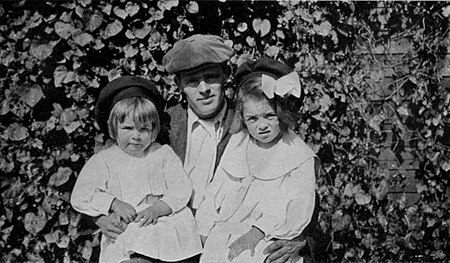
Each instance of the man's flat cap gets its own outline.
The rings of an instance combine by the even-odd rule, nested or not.
[[[142,77],[134,76],[121,76],[108,83],[100,92],[95,108],[95,114],[96,120],[104,134],[108,134],[108,130],[107,123],[110,112],[114,105],[121,100],[132,97],[143,97],[149,99],[155,106],[161,119],[165,106],[165,102],[162,96],[153,82]]]
[[[163,58],[163,64],[167,72],[173,73],[195,68],[201,65],[209,63],[222,63],[230,59],[234,54],[234,50],[226,44],[221,37],[214,35],[206,35],[199,34],[177,41],[174,45],[172,49],[167,52]]]

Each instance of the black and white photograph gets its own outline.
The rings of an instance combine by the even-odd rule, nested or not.
[[[227,263],[450,262],[450,1],[208,0],[0,0],[0,263]]]

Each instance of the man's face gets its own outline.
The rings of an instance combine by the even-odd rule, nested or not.
[[[222,109],[225,100],[224,95],[224,86],[227,76],[220,64],[209,64],[191,71],[185,71],[179,74],[177,83],[179,87],[185,94],[189,106],[198,117],[202,119],[206,119],[213,118]]]

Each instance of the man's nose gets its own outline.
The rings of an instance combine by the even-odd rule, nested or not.
[[[206,93],[210,91],[210,88],[208,84],[203,80],[201,82],[200,80],[198,87],[198,91],[201,93]]]

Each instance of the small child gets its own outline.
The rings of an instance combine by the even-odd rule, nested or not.
[[[96,108],[96,117],[99,124],[109,135],[116,142],[113,146],[92,156],[80,172],[71,196],[71,203],[75,210],[93,217],[113,213],[128,227],[113,243],[105,238],[101,239],[100,262],[110,263],[123,261],[135,256],[173,262],[182,260],[201,253],[201,242],[192,212],[186,207],[192,192],[192,185],[185,172],[179,159],[169,146],[160,144],[155,141],[160,131],[160,117],[164,108],[164,102],[155,85],[150,81],[140,77],[124,76],[112,81],[101,91]]]
[[[200,206],[196,218],[202,240],[206,239],[200,262],[264,262],[263,250],[275,239],[289,240],[300,235],[311,219],[315,203],[315,192],[316,156],[300,137],[291,130],[292,120],[288,106],[295,105],[301,95],[299,76],[283,63],[272,59],[263,58],[256,61],[247,61],[236,70],[235,79],[238,84],[238,95],[236,103],[236,121],[234,128],[236,133],[231,137],[212,182],[208,187],[204,202]],[[297,255],[291,255],[290,262],[297,262],[303,260]]]

